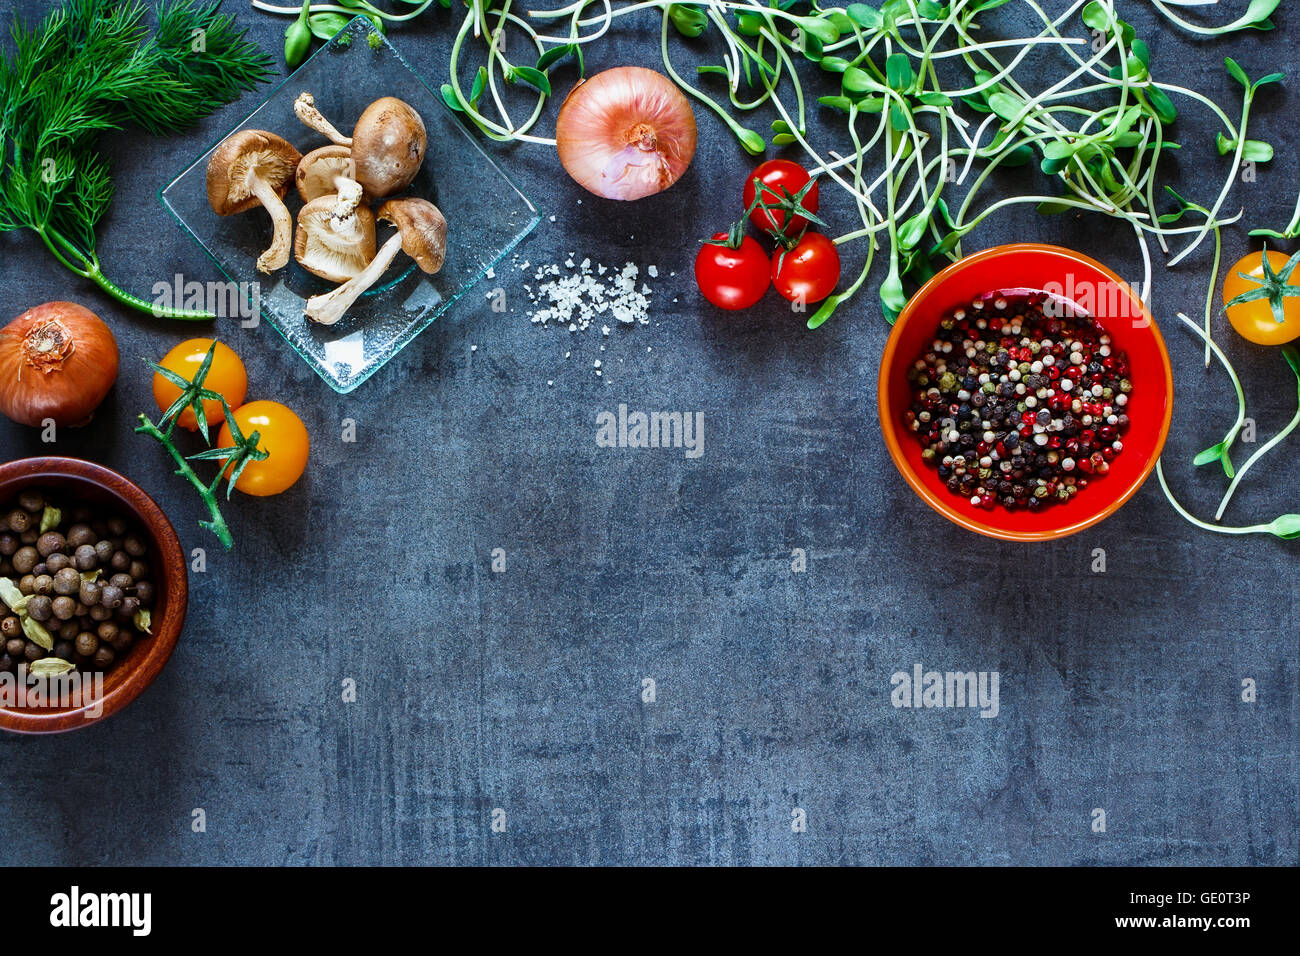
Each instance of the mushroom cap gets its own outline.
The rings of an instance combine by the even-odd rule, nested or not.
[[[380,197],[391,195],[409,186],[417,174],[423,161],[427,145],[426,129],[419,114],[405,102],[393,97],[384,97],[373,102],[363,111],[353,131],[352,155],[356,165],[356,178],[370,195]]]
[[[222,142],[209,160],[206,175],[208,201],[216,213],[223,216],[239,213],[261,206],[261,202],[252,193],[249,187],[250,173],[264,179],[282,198],[286,193],[301,157],[297,149],[282,137],[262,130],[243,130],[232,135]]]
[[[295,178],[297,190],[304,203],[309,203],[316,199],[336,192],[336,180],[340,178],[355,179],[356,169],[348,146],[328,145],[311,151],[303,156],[298,165]]]
[[[359,274],[374,257],[376,250],[374,214],[364,204],[357,207],[350,218],[355,218],[355,231],[351,234],[337,230],[332,222],[338,198],[333,194],[317,198],[304,206],[299,213],[294,242],[294,255],[297,262],[305,269],[332,282],[343,283]]]
[[[402,238],[402,250],[415,261],[426,274],[434,274],[441,269],[445,261],[447,224],[443,215],[435,205],[421,198],[404,198],[386,201],[380,208],[377,215],[379,219],[394,224],[398,229]]]

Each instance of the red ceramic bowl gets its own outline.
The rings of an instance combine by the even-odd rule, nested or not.
[[[956,262],[932,278],[911,299],[895,323],[882,358],[878,396],[880,423],[889,452],[905,481],[935,510],[968,530],[1005,540],[1036,541],[1058,539],[1100,522],[1131,498],[1150,474],[1162,450],[1171,421],[1173,398],[1172,370],[1162,336],[1138,295],[1116,274],[1093,259],[1064,248],[1035,244],[1013,244],[988,249]],[[947,488],[934,469],[922,460],[922,446],[908,430],[903,417],[912,400],[906,371],[926,350],[945,311],[990,292],[1013,289],[1049,290],[1072,300],[1103,323],[1116,348],[1128,353],[1134,389],[1127,408],[1132,424],[1108,474],[1093,481],[1072,501],[1036,512],[981,509]]]
[[[188,588],[187,565],[179,540],[168,519],[148,495],[125,477],[100,465],[76,459],[45,457],[0,463],[0,504],[12,501],[20,491],[30,487],[44,488],[72,499],[109,506],[145,532],[150,542],[149,560],[158,594],[152,612],[152,636],[140,639],[104,675],[102,696],[93,704],[101,711],[98,717],[87,714],[92,706],[64,695],[61,706],[19,709],[0,707],[0,729],[22,733],[54,733],[90,727],[126,706],[158,676],[174,649],[186,615]]]

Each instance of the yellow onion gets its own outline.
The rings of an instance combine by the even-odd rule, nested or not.
[[[609,199],[634,200],[660,192],[675,183],[688,168],[696,147],[697,133],[693,114],[685,96],[666,76],[644,67],[626,66],[606,70],[580,82],[563,102],[557,119],[556,136],[560,161],[571,177],[590,192]]]
[[[61,427],[86,424],[117,378],[119,358],[116,342],[106,323],[88,309],[70,302],[49,302],[26,311],[0,330],[0,412],[20,424],[39,427],[49,418]]]

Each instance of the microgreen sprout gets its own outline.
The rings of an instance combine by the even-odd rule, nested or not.
[[[200,522],[200,526],[215,534],[227,551],[233,546],[233,539],[218,505],[216,493],[223,479],[227,480],[226,499],[230,498],[235,485],[248,462],[265,460],[269,454],[259,447],[260,433],[256,431],[244,437],[225,396],[204,386],[214,358],[217,344],[214,340],[192,380],[154,363],[148,363],[154,372],[181,389],[181,393],[165,411],[157,425],[143,413],[138,416],[139,424],[134,430],[158,441],[177,464],[176,474],[185,478],[193,485],[208,508],[210,520]],[[233,447],[211,448],[187,457],[181,454],[172,441],[172,434],[181,415],[188,409],[195,415],[198,429],[206,444],[210,444],[210,434],[204,404],[205,400],[219,402],[233,439]],[[217,460],[223,463],[214,479],[207,484],[197,475],[189,462],[199,460]]]
[[[1284,358],[1297,379],[1297,412],[1290,422],[1271,439],[1254,452],[1237,472],[1223,498],[1216,513],[1216,521],[1221,519],[1238,485],[1248,470],[1261,458],[1293,432],[1300,423],[1300,355],[1293,346],[1287,345],[1282,350]]]
[[[1222,237],[1220,224],[1216,223],[1214,227],[1214,253],[1212,267],[1207,288],[1204,312],[1204,326],[1206,342],[1205,355],[1205,367],[1209,367],[1211,363],[1212,322],[1214,297],[1218,287],[1218,277],[1222,261]],[[1169,225],[1180,221],[1184,215],[1190,212],[1202,215],[1208,221],[1213,219],[1210,211],[1201,206],[1182,197],[1171,187],[1166,185],[1165,189],[1179,204],[1179,208],[1176,212],[1159,216],[1159,223]]]
[[[1300,514],[1285,514],[1278,517],[1268,524],[1245,526],[1228,526],[1206,522],[1189,513],[1175,497],[1169,487],[1163,471],[1163,459],[1157,461],[1156,468],[1158,480],[1167,499],[1175,510],[1187,521],[1204,530],[1218,533],[1235,535],[1250,534],[1270,534],[1285,540],[1300,540]]]
[[[1226,476],[1232,479],[1216,513],[1215,521],[1220,521],[1245,472],[1300,425],[1300,407],[1289,424],[1256,451],[1239,471],[1234,471],[1227,455],[1244,421],[1245,413],[1245,397],[1238,378],[1230,363],[1216,344],[1212,344],[1212,349],[1228,373],[1237,392],[1239,408],[1237,419],[1225,440],[1196,456],[1195,464],[1199,466],[1215,461],[1222,461]],[[1162,490],[1173,508],[1186,520],[1204,530],[1226,534],[1270,534],[1286,540],[1300,539],[1300,514],[1283,514],[1268,524],[1245,526],[1228,526],[1204,521],[1191,514],[1176,498],[1170,489],[1163,471],[1163,460],[1156,463],[1156,471]],[[1297,400],[1300,405],[1300,354],[1292,345],[1283,349],[1284,357],[1297,379]],[[1184,314],[1179,313],[1178,318],[1198,336],[1209,341],[1202,329]]]
[[[1216,27],[1205,27],[1183,19],[1172,12],[1163,0],[1151,0],[1155,7],[1173,23],[1191,32],[1206,36],[1216,36],[1247,29],[1269,30],[1274,27],[1269,17],[1281,4],[1282,0],[1251,0],[1246,12],[1235,21]]]
[[[1245,395],[1238,376],[1229,360],[1219,347],[1205,332],[1183,313],[1178,313],[1178,318],[1185,324],[1199,337],[1203,339],[1218,359],[1227,373],[1232,383],[1238,399],[1238,413],[1234,423],[1223,440],[1199,453],[1194,460],[1194,464],[1199,467],[1216,461],[1220,462],[1227,477],[1232,479],[1236,473],[1230,457],[1231,448],[1244,425],[1246,408]]]

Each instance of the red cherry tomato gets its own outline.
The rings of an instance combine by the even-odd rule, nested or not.
[[[743,191],[743,202],[746,209],[753,203],[756,193],[754,182],[755,177],[763,183],[763,201],[770,202],[783,199],[782,187],[793,197],[808,183],[810,176],[799,164],[788,160],[776,159],[766,161],[757,167],[746,180]],[[780,230],[785,226],[786,214],[785,210],[766,210],[759,206],[749,216],[756,228],[766,231]],[[817,213],[819,204],[819,187],[815,182],[801,201],[801,205],[810,212]],[[794,215],[785,233],[792,238],[808,225],[808,221],[804,216]]]
[[[772,257],[771,271],[773,284],[782,296],[792,302],[816,303],[823,300],[832,293],[839,279],[841,270],[840,260],[834,243],[823,234],[809,232],[789,251],[778,249]]]
[[[755,304],[763,297],[770,283],[767,253],[753,237],[744,237],[739,248],[716,244],[728,240],[728,233],[716,233],[713,237],[714,242],[704,244],[697,256],[695,264],[695,275],[700,290],[707,300],[720,308],[731,310],[745,309]]]

